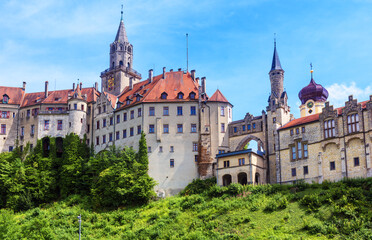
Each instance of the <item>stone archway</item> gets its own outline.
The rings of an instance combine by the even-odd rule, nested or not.
[[[257,173],[255,175],[255,185],[261,184],[260,183],[260,175],[261,174]]]
[[[263,151],[264,150],[263,148],[264,144],[262,140],[259,138],[253,135],[248,135],[242,139],[239,143],[235,150],[236,151],[238,151],[243,150],[247,143],[248,143],[252,140],[256,141],[257,142],[257,146],[259,151]]]
[[[237,175],[238,177],[238,183],[240,183],[242,185],[246,185],[248,183],[247,178],[247,173],[243,172],[241,172]]]
[[[225,174],[225,176],[224,174],[222,178],[223,184],[223,186],[227,186],[231,184],[232,180],[232,178],[230,174]]]

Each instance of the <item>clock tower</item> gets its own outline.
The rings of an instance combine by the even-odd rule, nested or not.
[[[126,87],[130,85],[130,80],[133,84],[137,82],[141,79],[141,74],[140,74],[132,68],[133,62],[133,45],[129,43],[126,32],[123,20],[123,9],[121,12],[121,19],[117,33],[114,42],[110,44],[110,57],[109,68],[102,72],[101,73],[101,85],[102,91],[110,93],[118,96]]]

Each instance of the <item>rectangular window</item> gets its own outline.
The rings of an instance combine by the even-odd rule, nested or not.
[[[174,166],[174,159],[170,159],[170,168],[173,168]]]
[[[163,107],[163,114],[164,116],[168,116],[169,114],[169,107]]]
[[[30,135],[33,136],[35,132],[35,125],[31,125],[31,128]]]
[[[359,130],[359,117],[357,112],[356,114],[354,114],[348,115],[347,119],[348,129],[348,133],[352,133],[360,131]]]
[[[109,142],[112,142],[113,140],[113,133],[109,133]]]
[[[100,122],[99,119],[96,123],[96,129],[100,129]]]
[[[324,138],[328,138],[336,136],[335,135],[335,120],[331,119],[331,120],[324,121]]]
[[[308,145],[309,144],[305,143],[303,145],[303,150],[304,158],[307,158],[308,156]]]
[[[137,128],[137,134],[141,134],[141,125],[138,125]]]
[[[292,168],[291,170],[292,174],[292,177],[295,177],[296,175],[296,168]]]
[[[242,125],[242,131],[246,131],[246,126],[244,125]]]
[[[276,123],[276,117],[273,117],[273,123]]]
[[[183,115],[183,111],[182,106],[178,106],[177,109],[177,115],[179,116]]]
[[[114,125],[113,124],[113,117],[110,117],[110,126]]]
[[[221,133],[225,133],[225,124],[223,123],[221,123]]]
[[[87,124],[87,133],[91,132],[90,131],[90,124]]]
[[[1,117],[3,118],[7,118],[7,112],[6,111],[2,111]]]
[[[296,161],[296,148],[297,147],[293,146],[291,148],[291,154],[293,162],[295,159]]]
[[[106,119],[103,119],[103,127],[106,127],[107,124]]]
[[[190,115],[196,115],[196,107],[195,106],[191,106],[190,109]]]
[[[148,146],[148,151],[147,149],[148,153],[150,153],[152,152],[152,150],[150,146]]]
[[[12,152],[13,150],[13,146],[9,146],[9,152]]]
[[[224,168],[226,168],[230,167],[230,161],[228,160],[226,161],[224,161]]]
[[[240,158],[239,161],[239,166],[245,165],[245,158]]]
[[[169,133],[169,125],[167,124],[163,124],[163,133]]]
[[[1,124],[1,134],[6,134],[6,124]]]
[[[120,138],[120,132],[118,130],[116,133],[116,140],[119,140]]]
[[[235,134],[237,131],[237,127],[234,127],[233,130]]]
[[[196,133],[197,131],[197,125],[195,124],[191,124],[191,133]]]
[[[106,143],[106,135],[103,135],[102,140],[103,138],[103,143]]]
[[[290,130],[290,135],[292,136],[294,133],[293,129]]]
[[[198,150],[198,143],[197,142],[193,142],[193,152],[197,152]]]
[[[155,107],[149,107],[149,116],[155,116]]]
[[[25,136],[24,135],[24,127],[21,127],[21,137]]]
[[[132,128],[134,127],[130,128],[130,136],[134,136],[134,128]]]
[[[305,127],[302,127],[302,133],[305,133]]]
[[[77,110],[77,104],[75,102],[74,106],[74,110]]]
[[[221,116],[225,116],[225,107],[223,106],[221,106],[220,113]]]
[[[138,110],[138,117],[141,117],[142,115],[142,108],[138,108],[137,112]]]
[[[45,120],[44,123],[44,130],[49,130],[49,120]]]
[[[296,128],[296,134],[299,134],[299,128]]]
[[[174,152],[174,146],[170,146],[170,152]]]
[[[116,118],[116,123],[120,123],[120,115],[117,115]]]
[[[177,124],[177,133],[183,133],[183,124]]]
[[[96,145],[99,145],[99,137],[96,137]]]
[[[63,121],[62,120],[58,120],[57,126],[57,130],[62,130],[63,128]]]
[[[195,157],[195,162],[198,162],[198,155],[195,155],[194,159]]]
[[[84,111],[84,105],[82,103],[81,108],[81,110]],[[61,111],[61,110],[60,109],[60,111]]]
[[[106,106],[104,104],[103,108],[103,112],[106,112]]]
[[[26,117],[28,117],[29,119],[30,115],[30,110],[27,110]]]
[[[298,159],[301,159],[302,157],[302,145],[299,141],[297,144],[297,147]]]
[[[130,113],[130,119],[134,119],[134,110],[131,110]]]
[[[335,170],[335,161],[331,161],[333,162],[330,162],[330,170]]]
[[[163,147],[161,146],[159,146],[159,152],[163,152]]]
[[[149,127],[149,133],[154,133],[155,132],[155,128],[154,124],[150,124]]]
[[[247,130],[251,130],[251,125],[249,125],[251,124],[247,125]]]
[[[123,113],[123,121],[127,121],[127,113],[125,113],[127,112]]]
[[[360,165],[359,161],[359,157],[355,157],[354,160],[354,166],[359,166]]]
[[[253,130],[254,129],[256,128],[256,124],[254,122],[252,125]]]
[[[304,166],[303,169],[304,175],[307,175],[308,173],[308,166]]]
[[[123,138],[126,138],[127,136],[127,130],[125,130],[127,129],[123,130]]]

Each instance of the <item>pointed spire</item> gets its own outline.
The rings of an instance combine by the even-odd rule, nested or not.
[[[274,38],[274,51],[272,63],[272,66],[270,71],[277,70],[283,70],[281,66],[278,54],[276,48],[276,38]]]
[[[115,41],[123,43],[128,41],[125,28],[123,20],[123,5],[120,6],[122,7],[121,14],[121,19],[120,23],[115,40]]]
[[[310,63],[311,71],[310,69],[311,76],[311,80],[313,80],[313,74],[314,70],[313,72],[313,67],[312,63]]]

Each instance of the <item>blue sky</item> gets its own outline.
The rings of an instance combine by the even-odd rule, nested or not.
[[[134,46],[134,68],[146,77],[149,69],[153,68],[156,74],[160,74],[164,66],[168,69],[186,68],[185,34],[189,33],[189,69],[196,69],[197,76],[207,78],[207,87],[209,96],[218,88],[234,106],[234,121],[243,118],[247,112],[257,115],[266,108],[270,87],[268,73],[270,69],[273,51],[273,35],[277,34],[277,46],[282,66],[285,71],[284,85],[287,91],[292,114],[299,116],[299,105],[298,92],[310,82],[309,63],[313,63],[315,81],[326,87],[330,94],[329,101],[336,106],[341,106],[351,93],[361,101],[367,100],[372,92],[372,1],[364,0],[353,1],[333,0],[292,1],[264,0],[241,1],[237,0],[190,0],[186,1],[166,0],[125,0],[124,5],[124,20],[129,40]],[[50,90],[70,88],[79,79],[83,82],[83,86],[93,86],[94,82],[100,82],[99,73],[106,69],[109,63],[109,44],[114,40],[120,19],[120,6],[123,1],[86,0],[74,1],[3,0],[0,4],[0,86],[21,86],[23,81],[27,81],[27,92],[43,91],[44,81],[50,81]]]

